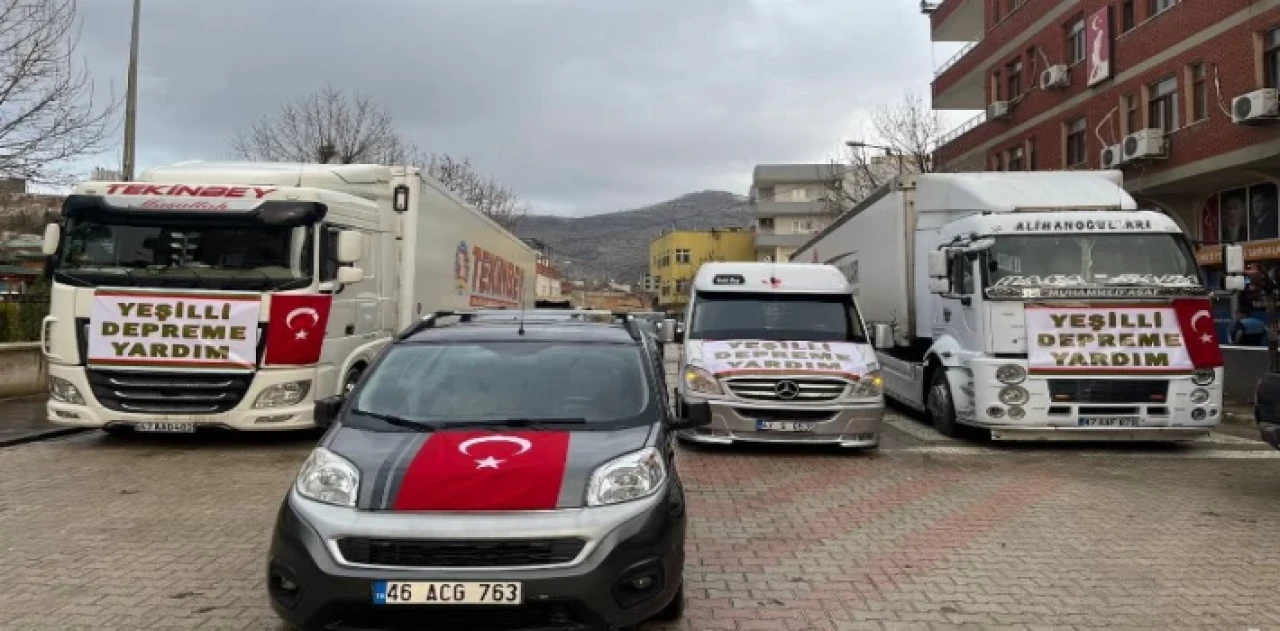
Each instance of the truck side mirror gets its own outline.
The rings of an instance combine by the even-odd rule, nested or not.
[[[1245,265],[1242,245],[1226,245],[1224,248],[1224,266],[1226,274],[1231,275],[1238,275],[1243,273]]]
[[[873,340],[875,348],[880,349],[890,349],[894,347],[893,330],[892,325],[887,323],[875,323],[873,329]]]
[[[361,258],[363,247],[362,241],[363,237],[362,233],[352,230],[343,230],[338,234],[337,247],[337,259],[340,264],[347,265],[357,263]]]
[[[1246,285],[1245,278],[1241,275],[1231,275],[1224,278],[1223,281],[1224,289],[1230,291],[1240,291],[1244,290]]]
[[[675,341],[675,337],[676,321],[673,319],[663,319],[660,334],[660,338],[663,343],[671,343]]]
[[[946,250],[940,249],[930,251],[928,260],[929,274],[931,278],[944,278],[949,275],[948,264],[948,254]]]
[[[951,284],[949,279],[944,277],[934,277],[929,279],[929,291],[933,294],[949,294],[951,290]]]
[[[315,403],[313,417],[316,425],[322,428],[328,428],[337,417],[343,403],[343,396],[332,396],[326,398],[317,400]]]
[[[55,223],[51,223],[46,226],[44,234],[42,246],[42,253],[46,256],[51,256],[56,253],[60,242],[61,232],[60,226]]]
[[[363,278],[363,271],[360,267],[344,266],[337,269],[335,281],[340,285],[346,285],[360,282]]]

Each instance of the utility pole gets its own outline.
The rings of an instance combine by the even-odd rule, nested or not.
[[[134,0],[133,5],[132,23],[128,69],[126,102],[125,107],[125,120],[122,177],[123,181],[132,181],[134,176],[136,156],[135,151],[137,95],[137,73],[141,0]]]

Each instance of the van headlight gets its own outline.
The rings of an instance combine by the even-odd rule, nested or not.
[[[878,397],[883,394],[883,379],[880,371],[873,371],[864,374],[850,387],[849,396],[853,398],[869,398]]]
[[[1193,383],[1199,386],[1207,386],[1213,383],[1216,378],[1216,370],[1209,368],[1203,368],[1201,369],[1197,369],[1193,374],[1192,379]]]
[[[692,366],[686,366],[683,372],[683,378],[685,386],[690,392],[705,394],[718,395],[722,394],[723,392],[718,381],[708,371]]]
[[[360,477],[358,469],[348,460],[323,447],[316,447],[303,465],[296,480],[295,487],[300,495],[317,502],[346,507],[355,507]]]
[[[592,473],[587,490],[587,506],[602,506],[637,500],[653,494],[659,489],[667,475],[664,461],[657,448],[650,447],[617,458],[599,467]]]

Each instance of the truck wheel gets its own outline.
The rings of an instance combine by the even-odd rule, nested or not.
[[[934,371],[927,396],[926,405],[929,416],[936,430],[944,436],[953,438],[958,435],[959,429],[956,419],[955,409],[945,367],[939,367]]]
[[[341,393],[343,397],[349,395],[359,381],[363,373],[364,369],[362,365],[356,365],[349,370],[344,381]]]

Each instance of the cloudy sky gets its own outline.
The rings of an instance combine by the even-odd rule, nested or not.
[[[701,189],[723,189],[745,195],[755,163],[823,161],[836,154],[844,138],[859,137],[867,112],[912,90],[926,92],[933,68],[955,50],[928,42],[928,22],[913,0],[213,0],[144,0],[139,91],[138,160],[140,168],[180,160],[226,158],[229,137],[279,106],[330,81],[347,90],[366,93],[393,112],[401,129],[427,150],[469,157],[480,169],[508,183],[540,212],[581,215],[639,206]],[[123,94],[129,27],[129,0],[80,0],[84,23],[80,52],[101,89]],[[119,145],[111,152],[84,164],[117,166]]]

